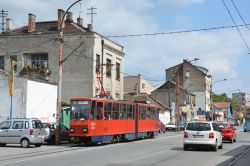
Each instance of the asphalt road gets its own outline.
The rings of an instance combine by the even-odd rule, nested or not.
[[[198,149],[190,151],[183,151],[182,142],[182,133],[170,133],[162,134],[155,139],[151,139],[136,141],[114,144],[101,145],[88,147],[86,146],[71,145],[51,146],[45,145],[39,148],[31,147],[33,148],[24,149],[19,146],[13,145],[0,148],[0,166],[4,165],[11,166],[51,166],[49,165],[58,166],[81,166],[85,165],[92,166],[169,166],[210,166],[217,165],[221,166],[228,165],[234,160],[236,165],[249,165],[247,161],[249,159],[250,153],[244,154],[243,153],[248,150],[250,151],[250,132],[246,133],[242,132],[242,128],[237,129],[237,142],[232,144],[224,142],[224,148],[215,152],[205,149]]]

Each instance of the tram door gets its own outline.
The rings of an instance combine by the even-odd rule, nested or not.
[[[111,118],[111,113],[112,103],[108,102],[105,102],[104,107],[104,135],[109,135],[110,133],[110,124],[111,126],[110,122]]]
[[[96,125],[95,130],[95,134],[101,134],[103,126],[103,120],[102,122],[103,118],[103,102],[98,102],[97,100],[95,114]]]
[[[139,114],[139,107],[137,103],[134,107],[134,112],[135,126],[135,136],[137,139],[138,135],[138,128]]]

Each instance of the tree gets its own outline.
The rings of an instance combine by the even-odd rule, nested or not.
[[[232,100],[232,99],[228,97],[226,93],[218,94],[220,95],[213,93],[212,94],[212,101],[215,102],[230,102],[232,106],[232,109],[235,111],[240,111],[240,106],[238,102],[234,100]]]

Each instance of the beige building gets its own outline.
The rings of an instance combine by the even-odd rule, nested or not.
[[[74,23],[73,14],[70,12],[67,14],[63,24],[63,46],[62,52],[63,56],[62,93],[62,101],[68,103],[71,98],[80,97],[94,97],[100,93],[101,88],[99,83],[97,77],[102,75],[97,73],[103,69],[103,80],[104,89],[115,99],[123,99],[123,68],[124,54],[123,47],[115,42],[108,39],[96,32],[94,32],[92,27],[89,23],[86,28],[83,24],[83,19],[79,18]],[[36,22],[36,16],[32,14],[29,14],[27,26],[19,27],[21,28],[11,29],[11,20],[8,20],[6,24],[6,31],[0,34],[0,43],[1,47],[0,54],[0,69],[7,71],[10,69],[10,61],[18,61],[17,67],[15,69],[15,74],[35,80],[39,79],[52,84],[58,84],[59,58],[59,45],[58,38],[61,22],[64,12],[63,10],[59,9],[57,20],[51,21]]]
[[[152,91],[156,89],[146,80],[139,74],[138,76],[128,76],[124,77],[124,94],[139,94],[143,93],[147,94],[151,94]]]

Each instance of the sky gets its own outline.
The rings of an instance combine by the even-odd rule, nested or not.
[[[78,16],[82,17],[84,21],[84,26],[90,23],[90,16],[87,9],[93,6],[96,7],[93,26],[95,31],[105,36],[126,35],[141,34],[166,33],[168,34],[147,36],[109,38],[124,47],[125,54],[124,71],[127,75],[136,75],[140,74],[155,86],[163,85],[165,78],[165,69],[183,62],[183,59],[192,60],[197,57],[196,65],[204,67],[208,69],[214,83],[213,90],[216,93],[227,93],[228,95],[238,89],[242,92],[250,92],[250,57],[250,25],[236,28],[225,28],[207,31],[190,32],[174,33],[170,34],[167,32],[176,32],[228,26],[239,25],[244,25],[250,23],[250,15],[248,11],[250,4],[250,0],[105,0],[84,0],[73,6],[70,11],[74,13],[75,22]],[[27,25],[28,19],[28,13],[32,13],[36,15],[36,21],[57,20],[57,9],[61,9],[66,10],[75,0],[2,0],[0,2],[1,9],[8,11],[8,18],[12,19],[14,24],[14,28]],[[227,81],[219,81],[217,80],[227,79]],[[225,2],[227,8],[224,6],[223,1]],[[229,16],[232,15],[233,19]]]

